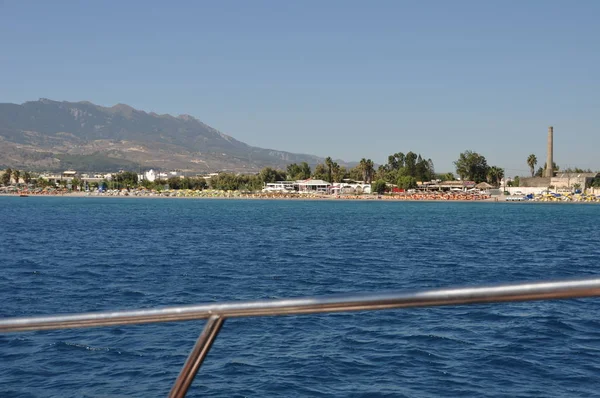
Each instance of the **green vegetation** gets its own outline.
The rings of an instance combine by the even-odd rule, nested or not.
[[[383,194],[386,192],[387,186],[386,182],[384,180],[380,179],[379,179],[373,183],[372,186],[372,192],[374,192],[378,194]]]
[[[276,182],[278,177],[285,176],[282,171],[277,171],[270,168],[266,168],[270,170],[263,169],[259,175],[237,175],[230,173],[222,173],[217,176],[212,177],[210,180],[210,186],[212,189],[225,190],[234,190],[255,191],[263,188],[263,183]]]
[[[311,177],[311,169],[307,162],[303,162],[299,165],[294,163],[287,166],[287,173],[286,180],[302,180],[307,179]]]
[[[12,173],[12,170],[9,168],[7,168],[3,174],[2,177],[2,181],[3,185],[9,185]]]
[[[592,173],[592,170],[588,168],[589,169],[583,169],[575,167],[576,168],[568,168],[564,170],[562,170],[562,172],[567,173]]]
[[[473,151],[468,150],[462,153],[461,153],[458,160],[454,162],[457,174],[464,180],[474,181],[477,183],[486,181],[491,184],[498,186],[504,175],[504,169],[496,166],[488,166],[485,157]]]
[[[113,175],[111,180],[104,180],[100,183],[87,183],[78,177],[61,180],[57,185],[74,189],[101,187],[108,189],[127,189],[141,187],[157,190],[172,189],[176,190],[183,189],[202,190],[208,188],[227,191],[261,191],[265,184],[284,180],[291,181],[311,178],[324,180],[334,184],[346,180],[361,181],[372,184],[371,191],[380,194],[387,192],[392,185],[404,190],[415,189],[421,183],[435,180],[444,181],[451,181],[455,179],[454,173],[436,174],[432,160],[424,158],[419,154],[410,151],[406,154],[399,152],[389,155],[386,164],[380,165],[375,171],[375,163],[370,159],[364,158],[352,168],[347,169],[341,166],[330,157],[326,158],[312,170],[307,162],[288,164],[285,171],[270,167],[266,167],[256,174],[221,173],[206,180],[200,177],[171,177],[166,180],[158,179],[152,182],[145,180],[138,181],[138,173],[131,171],[122,171]],[[454,162],[458,176],[463,180],[469,180],[477,183],[485,181],[498,187],[505,175],[504,169],[497,166],[489,166],[484,156],[476,152],[468,150],[459,155],[458,159]],[[7,168],[0,176],[0,182],[5,185],[11,185],[11,180],[21,182],[39,187],[54,186],[55,184],[33,175],[28,171]],[[108,159],[102,155],[65,155],[67,160],[78,161],[94,159],[102,161]],[[526,160],[532,172],[538,160],[533,154]],[[569,168],[564,172],[583,173],[592,171],[576,168]],[[507,185],[515,187],[520,185],[519,177],[515,176]],[[600,187],[600,176],[588,185],[592,187]],[[543,172],[545,166],[537,171],[540,176]],[[108,158],[119,163],[121,159]],[[560,169],[554,164],[555,170]],[[581,188],[574,184],[575,189]]]
[[[398,186],[399,188],[406,189],[416,188],[418,181],[431,181],[436,177],[432,160],[430,159],[425,159],[420,155],[411,151],[406,154],[399,152],[388,156],[388,160],[387,164],[379,166],[375,177]],[[367,170],[371,167],[367,162],[365,165]]]
[[[417,188],[417,182],[416,178],[408,176],[402,176],[398,178],[397,183],[398,188],[407,190]]]
[[[544,176],[544,172],[547,166],[547,163],[544,163],[543,167],[538,168],[537,172],[535,173],[535,177],[542,177]],[[557,172],[559,171],[559,167],[554,161],[553,163],[553,172]]]
[[[456,167],[456,171],[462,180],[469,180],[479,182],[486,181],[489,167],[485,158],[485,157],[473,151],[468,150],[462,153],[461,153],[458,160],[454,162]]]
[[[537,158],[534,154],[530,154],[527,159],[527,163],[530,168],[531,176],[534,177],[535,171],[535,166],[537,163]]]

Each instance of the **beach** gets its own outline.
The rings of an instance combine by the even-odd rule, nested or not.
[[[167,198],[190,199],[252,199],[265,200],[269,199],[282,200],[337,200],[346,201],[350,200],[371,201],[377,200],[394,201],[497,201],[494,197],[485,194],[459,193],[406,193],[378,195],[374,194],[364,194],[360,195],[350,194],[298,193],[249,192],[233,191],[205,190],[201,191],[185,190],[154,191],[146,190],[114,190],[103,192],[93,191],[95,192],[67,191],[54,190],[37,192],[29,191],[17,191],[13,193],[0,193],[0,196],[16,196],[65,197],[118,198]]]

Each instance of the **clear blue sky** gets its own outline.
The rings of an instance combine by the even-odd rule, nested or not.
[[[526,156],[533,152],[544,163],[547,126],[555,126],[555,161],[561,166],[600,169],[600,1],[505,0],[491,1],[218,1],[50,1],[0,0],[0,102],[20,103],[42,97],[70,101],[88,100],[106,106],[122,103],[150,112],[193,115],[210,125],[251,145],[332,157],[349,161],[367,157],[381,164],[391,153],[411,150],[433,159],[437,171],[454,171],[452,162],[467,148],[485,155],[489,163],[505,168],[509,176],[527,173]]]

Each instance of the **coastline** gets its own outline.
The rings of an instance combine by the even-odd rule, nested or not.
[[[397,195],[393,196],[359,195],[298,195],[256,194],[216,194],[208,196],[162,195],[117,195],[77,192],[46,194],[40,194],[24,192],[22,193],[0,193],[0,197],[19,197],[24,194],[27,197],[55,197],[78,198],[109,198],[132,199],[205,199],[211,200],[216,199],[247,200],[281,200],[304,201],[384,201],[402,202],[404,201],[419,202],[498,202],[493,198],[489,197],[481,198],[457,198],[447,199],[419,198]]]
[[[209,196],[159,195],[120,195],[100,194],[81,192],[58,193],[49,195],[24,192],[22,194],[28,197],[48,197],[77,198],[107,198],[130,199],[162,199],[217,200],[221,199],[232,200],[279,200],[302,201],[353,201],[396,202],[469,202],[492,203],[555,203],[575,204],[600,203],[596,201],[545,200],[507,201],[505,196],[495,197],[475,198],[442,198],[402,196],[398,195],[391,196],[359,195],[286,195],[260,194],[217,194]],[[21,197],[20,193],[0,193],[0,197]]]

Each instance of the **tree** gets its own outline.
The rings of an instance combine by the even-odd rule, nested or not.
[[[182,179],[178,177],[175,176],[173,177],[168,178],[167,182],[169,186],[169,189],[172,189],[177,190],[182,188]]]
[[[401,168],[405,167],[405,155],[401,152],[399,152],[388,156],[388,166],[389,170],[397,170]]]
[[[20,172],[19,170],[13,170],[12,173],[14,181],[15,179],[15,184],[19,184]]]
[[[83,181],[76,177],[71,180],[71,184],[72,188],[70,189],[73,189],[77,187],[80,187],[83,183]]]
[[[447,173],[443,174],[437,174],[436,173],[435,178],[441,181],[451,181],[455,180],[453,173]]]
[[[294,163],[287,165],[286,170],[287,174],[286,179],[291,180],[295,180],[297,175],[300,173],[300,166],[295,163]]]
[[[418,179],[416,180],[423,181],[431,181],[434,177],[435,173],[434,172],[433,161],[430,159],[425,160],[418,154],[417,161],[415,168],[415,175],[411,175]]]
[[[386,190],[387,186],[385,181],[381,179],[379,179],[372,184],[372,190],[373,192],[377,192],[379,194],[384,194]]]
[[[539,167],[535,174],[535,177],[543,177],[544,172],[544,168],[540,167],[540,169]]]
[[[374,173],[374,164],[372,160],[370,159],[368,159],[365,164],[365,168],[366,182],[370,184],[372,181],[372,180]]]
[[[305,162],[303,162],[299,165],[295,163],[288,165],[286,170],[287,172],[287,180],[304,180],[310,178],[311,172],[310,166]]]
[[[589,169],[582,169],[577,167],[573,168],[570,168],[570,167],[562,171],[565,173],[592,173],[592,170],[588,168]]]
[[[311,174],[311,169],[307,162],[302,162],[301,167],[301,173],[299,177],[299,179],[306,179],[310,178]]]
[[[190,178],[188,183],[188,187],[189,189],[198,190],[202,190],[206,189],[208,185],[205,179],[201,177],[197,177],[199,178]]]
[[[325,164],[327,169],[327,177],[326,181],[330,182],[331,184],[333,181],[332,177],[333,165],[333,161],[331,157],[327,157],[325,160]]]
[[[539,168],[535,174],[536,177],[543,177],[547,166],[547,163],[544,163],[544,166]],[[559,170],[559,166],[554,162],[553,163],[553,172],[557,172]]]
[[[527,163],[530,168],[531,176],[534,177],[535,167],[537,163],[537,159],[535,155],[534,154],[530,154],[527,159]]]
[[[49,181],[42,178],[43,177],[38,177],[36,181],[35,179],[35,184],[37,187],[41,187],[43,188],[52,185]]]
[[[347,171],[346,176],[346,177],[355,181],[361,181],[363,177],[362,169],[361,168],[360,164],[352,168]]]
[[[273,182],[284,180],[286,177],[286,173],[282,171],[274,169],[270,167],[266,167],[259,172],[260,179],[261,179],[263,183],[275,183]]]
[[[343,179],[346,172],[345,168],[340,166],[337,162],[334,162],[332,166],[332,174],[333,182],[339,182]]]
[[[408,175],[415,177],[417,172],[417,167],[418,155],[411,151],[406,154],[405,159],[405,166],[407,170]]]
[[[366,175],[366,168],[367,168],[366,164],[367,162],[365,158],[362,158],[360,161],[358,166],[362,174],[362,181],[365,182],[367,178]]]
[[[488,181],[490,184],[499,186],[501,181],[504,176],[504,171],[503,169],[496,166],[493,166],[488,168],[488,174],[487,172]]]
[[[7,168],[2,176],[2,181],[3,185],[10,185],[10,181],[12,173],[12,170],[9,168]]]
[[[28,184],[30,183],[32,179],[31,174],[27,171],[25,172],[24,173],[23,178],[25,183]]]
[[[416,178],[409,176],[402,176],[398,178],[397,183],[398,188],[407,190],[408,189],[413,189],[417,187],[417,182]]]
[[[500,186],[502,180],[505,176],[504,169],[496,166],[492,166],[497,168],[496,174],[498,186]]]
[[[468,150],[462,153],[461,153],[458,160],[454,162],[457,174],[461,177],[462,180],[471,180],[478,183],[486,180],[489,166],[487,164],[485,157],[473,151]]]
[[[324,180],[327,178],[327,169],[325,165],[320,163],[321,164],[317,164],[314,171],[313,178],[317,179]]]
[[[132,186],[136,186],[138,182],[138,177],[137,173],[125,171],[117,174],[114,177],[115,182],[117,182],[119,186],[129,187]]]

